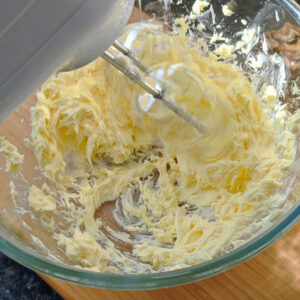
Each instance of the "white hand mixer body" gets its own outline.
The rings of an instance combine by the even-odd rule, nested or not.
[[[0,14],[0,122],[11,114],[19,104],[32,94],[42,83],[58,69],[68,70],[83,66],[100,56],[116,39],[127,22],[133,8],[134,0],[45,0],[41,1],[33,0],[2,0]]]

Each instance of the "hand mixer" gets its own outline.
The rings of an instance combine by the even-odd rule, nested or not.
[[[1,3],[0,20],[4,20],[0,25],[0,122],[6,117],[53,73],[57,70],[61,71],[69,71],[85,65],[95,59],[100,55],[109,63],[120,71],[189,124],[203,134],[206,128],[193,116],[175,102],[168,98],[164,91],[154,87],[145,80],[149,68],[141,61],[127,48],[118,41],[113,42],[127,22],[133,6],[133,0],[120,0],[116,1],[106,0],[46,0],[42,1],[32,0],[6,0]],[[111,45],[121,53],[131,60],[136,67],[146,75],[141,77],[140,73],[128,68],[123,60],[108,51],[104,51]]]

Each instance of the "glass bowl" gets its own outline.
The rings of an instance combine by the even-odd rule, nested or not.
[[[290,229],[299,220],[300,208],[299,202],[300,188],[299,148],[291,172],[298,174],[293,183],[291,192],[287,201],[290,203],[290,208],[284,215],[265,228],[250,240],[238,248],[213,260],[190,267],[174,271],[146,274],[114,274],[89,271],[73,267],[61,250],[57,248],[56,243],[47,230],[33,214],[28,213],[28,208],[22,198],[26,198],[28,188],[21,178],[13,174],[8,174],[4,171],[5,167],[4,159],[0,156],[0,210],[0,250],[13,259],[31,269],[62,280],[77,284],[100,288],[123,290],[141,290],[168,287],[185,284],[212,276],[225,271],[247,260],[267,248]],[[215,14],[216,24],[221,24],[225,28],[224,34],[234,40],[245,26],[236,20],[246,19],[248,26],[260,24],[261,29],[260,36],[267,35],[269,31],[280,30],[287,22],[300,27],[300,15],[299,6],[294,2],[284,0],[280,1],[248,1],[247,5],[243,0],[237,1],[236,13],[231,17],[223,17],[221,6],[229,1],[212,1]],[[25,160],[22,168],[24,177],[31,183],[40,183],[39,171],[36,167],[37,162],[32,151],[26,145],[26,138],[30,138],[30,107],[35,104],[36,99],[34,95],[21,105],[15,113],[0,125],[0,136],[5,136],[25,154]],[[164,22],[168,26],[172,21],[174,17],[178,17],[191,10],[194,1],[182,1],[182,4],[175,5],[168,1],[138,1],[132,18],[136,20],[140,18],[139,7],[143,11],[142,18],[148,18],[149,15],[160,21]],[[286,67],[290,67],[289,77],[298,83],[299,70],[297,66],[297,55],[289,54],[282,53],[285,57]],[[11,178],[24,185],[24,193],[12,199],[9,192],[9,184]],[[289,91],[291,87],[287,86],[285,95],[281,99],[286,102],[292,113],[299,105],[290,96]],[[292,40],[281,41],[288,46],[297,44],[300,36],[292,36]],[[299,145],[299,136],[296,143]]]

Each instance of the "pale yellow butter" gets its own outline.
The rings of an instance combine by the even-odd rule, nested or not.
[[[17,147],[11,143],[5,138],[0,136],[0,153],[3,154],[6,160],[6,171],[9,172],[19,172],[20,166],[23,162],[24,158],[24,155],[19,153]]]
[[[133,41],[127,40],[135,50],[136,54],[152,67],[151,74],[158,77],[162,74],[170,97],[201,121],[207,128],[207,133],[202,136],[157,101],[149,107],[139,98],[144,92],[128,79],[100,58],[82,69],[51,77],[37,94],[38,102],[32,110],[32,146],[45,176],[54,184],[61,198],[73,218],[73,222],[68,230],[55,235],[59,245],[76,265],[95,271],[118,271],[117,264],[123,272],[143,272],[179,269],[212,259],[229,247],[237,247],[243,243],[242,238],[258,228],[256,222],[284,200],[284,195],[279,194],[280,182],[284,170],[289,167],[294,158],[295,141],[292,126],[278,128],[285,141],[276,145],[277,129],[269,116],[276,98],[269,87],[266,100],[271,106],[264,105],[256,96],[249,82],[238,68],[233,65],[220,62],[212,55],[206,57],[199,49],[188,47],[188,38],[182,35],[169,36],[151,25],[134,25],[131,29],[137,38]],[[29,203],[36,211],[55,211],[57,198],[49,189],[32,186],[30,194]],[[115,199],[122,207],[122,216],[117,222],[123,229],[119,232],[106,225],[103,232],[103,220],[94,216],[102,205]],[[223,45],[216,50],[216,54],[227,59],[234,59],[235,46]],[[107,236],[107,232],[120,241],[130,245],[130,255],[123,254]],[[179,23],[186,33],[187,19],[181,19]],[[249,32],[250,41],[254,39],[255,33]],[[121,40],[126,40],[127,32]],[[131,238],[125,232],[131,232]]]

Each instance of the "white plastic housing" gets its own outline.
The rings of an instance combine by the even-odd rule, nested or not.
[[[11,114],[11,112],[52,74],[59,68],[66,70],[84,65],[88,63],[85,57],[96,58],[102,54],[115,40],[129,18],[133,5],[134,0],[1,0],[0,5],[0,122]],[[89,55],[82,54],[88,51]]]

